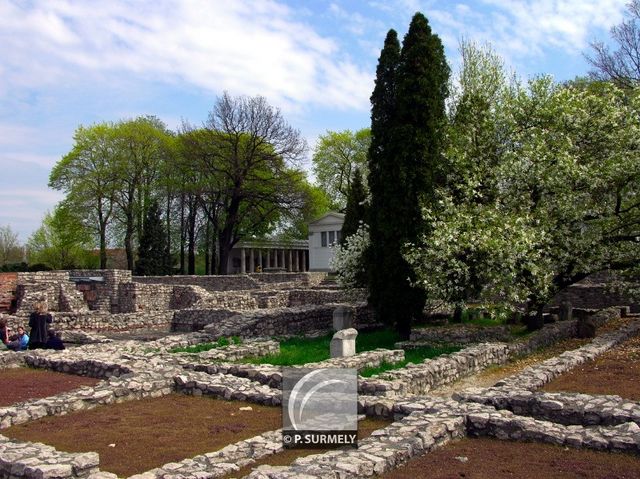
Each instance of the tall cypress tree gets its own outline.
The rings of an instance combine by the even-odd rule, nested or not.
[[[366,199],[366,194],[362,179],[362,175],[359,168],[356,168],[348,191],[344,222],[342,227],[340,244],[344,245],[348,237],[356,233],[361,223],[365,221],[366,208],[364,203]]]
[[[368,158],[369,174],[368,180],[371,196],[369,220],[371,244],[367,256],[369,303],[373,308],[379,320],[393,325],[393,318],[387,315],[387,306],[390,296],[387,292],[386,269],[385,259],[392,240],[388,228],[390,211],[386,207],[392,203],[394,191],[400,181],[396,171],[393,167],[394,159],[390,140],[392,131],[395,125],[396,107],[396,75],[400,58],[400,46],[396,32],[392,29],[387,34],[377,67],[375,85],[371,98],[371,141]]]
[[[150,206],[145,217],[142,234],[140,239],[138,253],[138,260],[136,266],[136,275],[166,275],[171,273],[171,260],[167,244],[167,239],[158,203],[154,201]]]
[[[442,143],[442,130],[445,119],[444,101],[446,96],[449,72],[441,42],[432,32],[425,17],[418,12],[413,18],[399,57],[393,44],[397,45],[397,37],[389,32],[378,66],[376,84],[372,97],[372,146],[370,152],[370,187],[372,196],[371,217],[370,282],[370,301],[380,319],[395,326],[402,337],[408,338],[412,321],[421,317],[426,299],[423,290],[410,286],[415,274],[402,256],[402,249],[406,243],[415,241],[422,230],[421,204],[432,201],[436,183],[440,175],[439,168]]]

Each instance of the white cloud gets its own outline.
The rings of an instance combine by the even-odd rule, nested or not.
[[[0,69],[4,74],[0,84],[0,95],[8,94],[10,87],[35,87],[90,80],[91,76],[131,76],[163,82],[183,81],[215,93],[228,89],[233,94],[261,94],[280,106],[304,104],[367,110],[369,91],[372,85],[372,75],[342,56],[334,40],[317,34],[309,25],[297,21],[289,8],[275,1],[255,0],[224,2],[213,2],[204,0],[128,2],[124,0],[111,0],[107,2],[85,2],[69,0],[51,0],[47,2],[24,3],[16,1],[0,2]]]

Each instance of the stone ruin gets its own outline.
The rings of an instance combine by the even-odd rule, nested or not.
[[[405,357],[403,349],[355,352],[356,331],[377,326],[365,303],[349,303],[323,273],[286,273],[231,276],[138,278],[123,270],[33,273],[19,273],[15,278],[14,313],[10,317],[12,324],[23,323],[37,301],[46,300],[55,317],[56,327],[71,335],[83,329],[92,343],[62,351],[0,352],[0,368],[23,365],[100,378],[99,385],[0,408],[0,428],[113,403],[179,393],[276,406],[281,404],[282,369],[274,365],[243,364],[241,359],[279,352],[279,343],[268,337],[336,332],[330,359],[302,367],[346,367],[360,369],[402,362]],[[333,451],[300,459],[285,467],[259,469],[247,476],[253,479],[368,477],[383,474],[415,457],[445,445],[452,439],[468,436],[490,436],[504,440],[531,440],[571,447],[640,454],[640,405],[614,396],[540,392],[539,388],[552,379],[640,333],[640,319],[632,317],[625,326],[597,337],[582,347],[535,364],[488,387],[465,389],[443,399],[430,393],[482,370],[579,334],[584,317],[596,328],[630,313],[628,306],[589,311],[563,304],[558,310],[558,320],[519,340],[507,339],[505,330],[429,328],[415,331],[406,347],[452,341],[464,346],[460,351],[358,379],[358,413],[372,417],[387,417],[395,421],[361,442],[358,449]],[[41,444],[12,441],[0,434],[0,477],[116,479],[114,475],[100,471],[97,453],[65,453]],[[276,429],[213,452],[162,465],[131,479],[149,479],[173,477],[217,478],[283,450],[281,431]],[[94,333],[144,328],[172,329],[175,334],[151,341],[121,340],[112,342]],[[192,345],[234,335],[244,338],[242,343],[194,354],[170,352],[173,347]]]
[[[54,317],[55,329],[63,331],[80,330],[90,332],[125,331],[140,329],[162,329],[185,332],[201,330],[211,325],[230,335],[240,334],[249,324],[253,325],[251,334],[257,336],[273,334],[289,335],[309,331],[331,331],[332,313],[336,304],[346,301],[345,295],[331,282],[326,281],[326,273],[262,273],[222,276],[184,276],[138,277],[125,270],[73,270],[14,274],[9,288],[14,288],[13,309],[8,316],[10,327],[14,328],[25,322],[37,302],[44,301]],[[360,322],[372,322],[372,316],[360,305]],[[5,312],[9,309],[6,305],[11,301],[5,299]]]

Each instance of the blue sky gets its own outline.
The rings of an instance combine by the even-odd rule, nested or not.
[[[158,116],[174,129],[185,119],[196,125],[204,121],[217,96],[225,89],[234,95],[264,95],[271,104],[280,108],[289,122],[303,133],[312,149],[318,135],[328,130],[358,129],[369,125],[369,102],[377,59],[387,30],[394,27],[402,38],[415,11],[423,12],[443,41],[454,72],[458,65],[457,43],[462,38],[489,43],[521,77],[547,73],[563,80],[586,74],[589,68],[582,55],[592,39],[607,40],[609,28],[622,20],[626,0],[493,0],[461,1],[378,0],[364,1],[186,0],[119,0],[97,1],[50,0],[0,0],[0,225],[10,224],[23,241],[38,227],[44,213],[62,198],[59,193],[46,188],[50,169],[72,146],[76,126],[149,114]]]

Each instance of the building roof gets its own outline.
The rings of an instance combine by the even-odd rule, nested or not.
[[[309,225],[313,225],[321,223],[327,223],[326,219],[332,219],[343,224],[345,216],[343,213],[341,213],[333,211],[331,211],[309,223]]]

